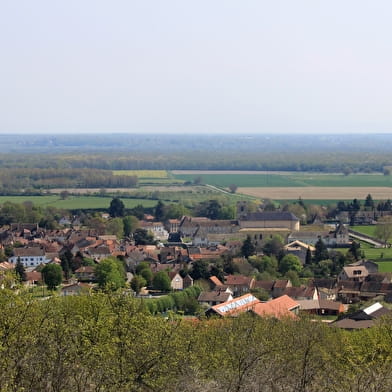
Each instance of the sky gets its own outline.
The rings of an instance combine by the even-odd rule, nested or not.
[[[392,22],[392,2],[385,0],[372,1],[354,0],[272,0],[105,0],[0,0],[0,133],[299,133],[392,133]]]

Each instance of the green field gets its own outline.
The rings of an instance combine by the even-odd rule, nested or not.
[[[35,205],[44,207],[49,206],[65,209],[83,209],[108,208],[113,197],[78,196],[72,196],[65,200],[61,200],[57,195],[49,195],[47,196],[0,196],[0,204],[9,201],[15,203],[22,203],[26,201],[30,201]],[[131,199],[121,198],[126,208],[132,208],[139,204],[143,205],[145,207],[151,207],[155,206],[157,202],[156,200],[137,199]]]
[[[295,181],[291,180],[288,176],[273,174],[203,174],[199,175],[195,174],[183,174],[179,175],[174,175],[174,178],[183,180],[193,182],[195,178],[200,177],[202,183],[223,187],[227,187],[233,183],[239,187],[283,187],[306,186],[306,184],[299,184]]]
[[[114,170],[113,173],[115,175],[119,175],[136,176],[140,179],[141,178],[168,178],[168,172],[165,170]]]
[[[195,178],[200,177],[203,183],[223,187],[227,187],[231,184],[235,184],[239,187],[304,187],[308,186],[327,187],[392,187],[392,176],[387,176],[371,174],[355,174],[346,176],[342,174],[300,173],[295,172],[291,174],[240,174],[236,173],[218,174],[175,174],[174,178],[186,181],[194,181]]]

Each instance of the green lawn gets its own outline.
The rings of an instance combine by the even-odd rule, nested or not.
[[[380,261],[382,262],[377,262],[377,263],[379,267],[379,272],[392,272],[392,261]]]
[[[360,225],[356,226],[350,226],[349,228],[353,230],[364,234],[376,238],[375,233],[376,225]]]

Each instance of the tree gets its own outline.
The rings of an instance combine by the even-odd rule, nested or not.
[[[170,204],[170,205],[166,207],[165,218],[166,219],[180,219],[182,216],[189,215],[189,211],[184,205],[180,204]]]
[[[60,257],[61,263],[61,267],[64,273],[65,279],[68,280],[70,276],[71,269],[70,265],[71,263],[65,253]]]
[[[348,252],[352,254],[353,258],[357,261],[359,260],[361,256],[360,253],[360,243],[358,243],[354,241],[352,241]]]
[[[209,264],[207,260],[200,259],[195,261],[192,266],[192,270],[190,274],[190,275],[194,280],[203,279],[208,279],[211,275],[209,271]]]
[[[156,243],[153,234],[142,228],[137,228],[133,234],[134,242],[135,240],[135,245],[152,245]]]
[[[154,289],[166,292],[171,290],[171,284],[170,279],[168,275],[165,271],[160,271],[155,274],[152,284]]]
[[[125,273],[123,264],[118,260],[114,258],[108,258],[101,261],[95,268],[95,273],[98,284],[101,289],[116,290],[125,285]]]
[[[49,290],[55,290],[57,286],[61,284],[63,272],[61,267],[57,264],[46,264],[42,270],[41,272],[42,274],[43,279]]]
[[[136,294],[139,294],[142,288],[146,286],[146,282],[144,278],[143,277],[139,275],[135,275],[131,281],[130,285],[131,285],[132,290],[136,292]]]
[[[146,283],[144,283],[148,286],[150,286],[152,283],[153,278],[153,274],[150,268],[147,267],[147,268],[142,269],[140,272],[140,277],[141,275],[144,279]]]
[[[372,194],[368,194],[365,201],[364,205],[365,207],[370,209],[374,209],[374,202],[371,195]]]
[[[264,253],[269,256],[273,255],[277,257],[281,256],[283,248],[283,241],[282,237],[278,235],[274,235],[272,238],[267,241],[266,242],[263,248]]]
[[[159,200],[156,206],[154,212],[156,222],[157,221],[161,221],[164,219],[165,215],[165,207],[164,203],[160,200]]]
[[[20,281],[26,281],[27,279],[25,268],[22,262],[21,263],[19,256],[16,264],[15,267],[15,272],[18,277],[19,277]]]
[[[123,219],[123,225],[124,235],[125,237],[129,237],[139,226],[139,221],[135,216],[131,215],[127,216],[126,215]]]
[[[310,265],[312,262],[312,254],[310,249],[308,246],[306,253],[305,263],[306,265]]]
[[[387,217],[380,218],[377,223],[375,230],[375,236],[381,240],[383,242],[387,244],[389,241],[392,235],[392,217],[390,216],[385,216]]]
[[[292,282],[293,287],[299,287],[301,283],[299,278],[298,273],[296,270],[288,270],[286,274],[285,273],[285,278],[286,278]]]
[[[247,239],[245,239],[241,248],[241,253],[244,257],[248,258],[253,255],[255,254],[256,250],[255,246],[253,244],[250,236],[248,234],[246,238]]]
[[[70,195],[70,193],[66,190],[64,190],[60,192],[60,196],[61,200],[63,200],[67,199]]]
[[[119,239],[123,238],[124,232],[124,226],[123,219],[119,218],[112,218],[107,222],[106,226],[106,230],[105,230],[107,234],[115,235]]]
[[[285,274],[289,271],[293,271],[300,272],[302,268],[302,265],[298,257],[294,255],[290,254],[288,254],[281,259],[279,263],[279,268],[280,272],[284,275]]]
[[[200,176],[198,176],[193,179],[193,183],[196,185],[201,185],[202,183],[202,177]]]
[[[317,263],[323,260],[329,259],[329,256],[328,249],[320,237],[316,242],[315,247],[314,261]]]
[[[115,218],[116,217],[123,217],[125,214],[125,207],[123,202],[117,197],[116,197],[112,199],[112,200],[109,207],[109,211],[108,211],[111,217]]]
[[[234,184],[230,184],[228,187],[231,193],[234,193],[232,194],[236,193],[236,192],[238,188],[238,186]]]

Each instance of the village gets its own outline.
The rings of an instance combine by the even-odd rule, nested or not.
[[[0,264],[1,272],[13,271],[22,264],[24,270],[23,285],[26,290],[45,286],[41,271],[44,265],[56,264],[62,268],[62,283],[58,292],[62,296],[85,294],[96,289],[99,284],[96,270],[102,261],[112,258],[121,261],[124,266],[126,286],[136,297],[154,299],[171,292],[179,292],[196,285],[198,290],[192,309],[197,314],[220,317],[235,316],[250,311],[262,317],[297,318],[307,314],[345,329],[369,328],[379,318],[391,312],[378,301],[392,302],[392,277],[390,273],[379,273],[377,263],[362,258],[346,224],[339,221],[324,223],[316,219],[313,224],[301,227],[300,220],[292,212],[276,211],[250,210],[249,202],[237,202],[235,220],[214,220],[204,217],[184,216],[180,219],[170,219],[159,223],[152,214],[146,214],[139,223],[138,236],[118,238],[114,235],[100,234],[97,230],[81,226],[77,217],[59,219],[60,228],[55,230],[43,229],[36,224],[14,223],[0,230],[1,247],[10,257]],[[349,248],[350,257],[344,259],[334,248]],[[164,274],[164,282],[152,278]],[[110,214],[103,213],[103,219],[110,220]],[[357,306],[364,303],[369,304],[367,308]],[[311,269],[317,273],[307,274]]]

